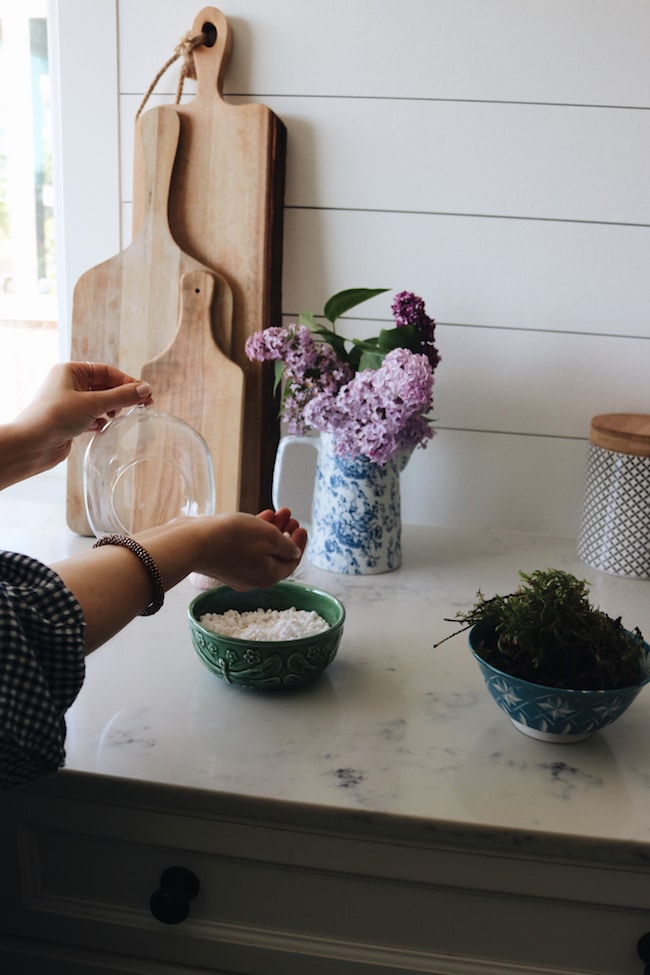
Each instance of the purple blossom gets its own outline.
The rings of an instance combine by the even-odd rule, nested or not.
[[[417,446],[424,446],[434,433],[426,416],[432,408],[433,370],[427,357],[399,347],[388,354],[379,369],[360,371],[334,395],[327,392],[320,393],[307,403],[304,409],[304,419],[307,425],[335,435],[335,449],[338,454],[356,456],[362,453],[375,463],[384,464],[403,450],[408,452]]]
[[[416,328],[420,343],[420,352],[426,355],[434,371],[441,359],[434,342],[436,321],[426,314],[425,305],[423,299],[410,292],[402,291],[396,296],[391,307],[397,328],[412,325]]]
[[[304,434],[308,428],[304,415],[306,405],[315,397],[322,393],[335,397],[339,389],[353,376],[350,367],[339,359],[330,344],[315,339],[310,329],[303,325],[293,324],[285,328],[271,327],[253,334],[247,339],[245,348],[249,359],[261,361],[282,361],[285,384],[283,414],[290,434]]]
[[[399,346],[386,354],[379,368],[354,371],[347,361],[344,343],[333,333],[314,332],[305,325],[293,324],[284,328],[270,327],[251,335],[246,342],[246,352],[250,360],[281,362],[284,383],[282,410],[289,434],[303,434],[310,428],[334,434],[336,453],[353,457],[364,455],[377,464],[383,464],[402,453],[406,455],[417,446],[425,446],[433,434],[429,417],[433,400],[433,374],[441,358],[434,344],[435,321],[426,314],[423,299],[405,290],[397,295],[392,306],[397,328],[413,326],[419,341],[418,352]],[[326,337],[337,340],[330,345]]]

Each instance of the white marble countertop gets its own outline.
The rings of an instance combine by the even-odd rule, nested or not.
[[[565,746],[538,742],[519,733],[489,697],[463,634],[433,650],[433,644],[455,630],[445,619],[472,604],[479,588],[486,594],[510,591],[518,582],[518,571],[557,566],[590,581],[592,601],[650,634],[650,583],[604,575],[577,561],[574,540],[490,531],[404,526],[402,568],[388,575],[347,577],[314,570],[306,561],[296,575],[337,595],[346,605],[347,617],[340,653],[320,681],[301,691],[257,693],[229,686],[206,671],[192,650],[186,617],[187,606],[196,591],[187,580],[171,593],[159,615],[138,619],[88,659],[86,683],[68,716],[67,769],[142,781],[324,810],[394,818],[429,831],[439,823],[460,833],[471,830],[521,836],[521,831],[558,841],[591,841],[628,862],[646,862],[650,849],[650,691],[643,692],[618,722],[584,742]],[[62,478],[53,474],[0,494],[1,547],[25,551],[48,562],[92,542],[72,535],[64,523]]]

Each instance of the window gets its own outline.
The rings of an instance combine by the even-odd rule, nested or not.
[[[30,400],[35,389],[53,362],[59,358],[54,240],[50,76],[49,72],[46,0],[0,0],[0,422],[8,420]]]

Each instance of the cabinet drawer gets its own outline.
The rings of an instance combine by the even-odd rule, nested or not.
[[[87,804],[81,811],[58,801],[7,822],[3,831],[13,882],[13,897],[2,894],[2,928],[7,934],[114,952],[130,957],[249,975],[325,975],[369,972],[494,973],[580,972],[592,975],[639,975],[642,965],[636,953],[637,938],[650,928],[650,910],[625,894],[622,872],[554,865],[554,891],[548,880],[548,866],[531,860],[404,847],[342,835],[309,833],[279,827],[204,820]],[[163,924],[151,914],[150,899],[168,867],[184,867],[198,878],[200,888],[190,902],[188,918],[177,925]],[[630,888],[638,891],[638,876]]]

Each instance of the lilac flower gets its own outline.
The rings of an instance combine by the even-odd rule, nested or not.
[[[434,371],[441,358],[434,343],[435,321],[426,314],[425,305],[423,299],[410,292],[403,291],[396,296],[391,307],[397,328],[411,325],[415,326],[420,342],[420,351],[427,356]]]
[[[424,446],[433,433],[426,415],[432,407],[433,370],[427,356],[399,348],[389,352],[379,370],[361,370],[334,395],[326,391],[317,395],[304,406],[304,419],[307,425],[319,430],[332,433],[335,438],[335,449],[338,454],[356,456],[362,453],[375,463],[384,464],[403,450],[408,451],[417,446]]]
[[[282,361],[285,386],[283,413],[290,434],[304,434],[309,427],[304,418],[305,407],[314,397],[322,393],[335,396],[338,391],[352,376],[351,367],[339,360],[329,343],[316,340],[309,328],[303,325],[291,325],[286,328],[271,327],[251,335],[246,342],[246,353],[250,359],[261,361]]]
[[[364,455],[377,464],[383,464],[402,453],[407,454],[417,446],[425,446],[433,434],[429,417],[433,399],[433,372],[441,359],[434,343],[435,321],[426,314],[423,299],[407,291],[397,294],[392,306],[396,327],[390,335],[390,342],[382,343],[382,338],[355,344],[351,352],[335,331],[315,325],[310,314],[314,330],[302,324],[267,328],[249,337],[246,343],[246,353],[251,360],[279,362],[284,383],[282,411],[289,434],[304,434],[310,427],[334,435],[336,453],[353,457]],[[410,326],[400,347],[393,348],[396,329]],[[354,290],[338,294],[328,302],[330,310],[335,299],[345,295],[344,309],[349,311],[348,297]],[[363,363],[381,361],[379,368],[358,369],[359,360]],[[418,341],[418,351],[411,351],[414,332]],[[334,326],[336,313],[329,320]],[[368,299],[364,294],[357,302]]]

